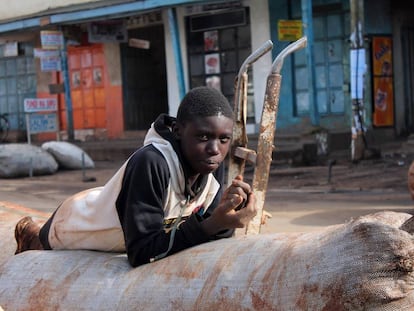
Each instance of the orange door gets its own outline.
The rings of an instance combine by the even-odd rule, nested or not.
[[[106,128],[107,122],[106,118],[105,85],[105,65],[103,49],[101,44],[84,47],[68,47],[68,65],[70,82],[74,129],[91,129]]]

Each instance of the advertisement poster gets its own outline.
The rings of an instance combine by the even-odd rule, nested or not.
[[[97,67],[93,69],[93,80],[94,84],[98,86],[102,85],[102,69],[99,67]]]
[[[392,41],[391,37],[374,37],[372,41],[373,57],[373,76],[393,76],[392,59]]]
[[[211,76],[207,78],[206,79],[206,86],[217,89],[217,90],[221,91],[221,80],[219,76]]]
[[[72,88],[79,88],[81,84],[81,80],[80,71],[73,71],[71,74],[71,79],[72,85],[71,83]]]
[[[216,30],[212,31],[210,31],[204,32],[204,51],[207,52],[214,51],[218,51],[218,31]]]
[[[220,62],[219,53],[215,53],[211,54],[208,54],[204,56],[205,58],[205,73],[208,74],[216,74],[220,73]]]
[[[373,64],[372,68],[373,72],[373,99],[374,103],[373,118],[373,124],[378,127],[385,126],[394,126],[394,104],[393,81],[392,50],[392,41],[391,37],[373,37],[372,44],[372,54]]]
[[[373,119],[374,125],[379,126],[392,126],[394,123],[394,114],[393,91],[392,78],[388,77],[374,77],[374,81],[373,85],[374,89],[374,110]]]

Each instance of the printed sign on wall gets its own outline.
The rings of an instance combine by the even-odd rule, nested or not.
[[[378,127],[383,126],[394,126],[394,104],[393,81],[392,47],[392,41],[391,37],[385,36],[373,37],[372,44],[372,54],[373,96],[374,105],[373,114],[373,124]]]
[[[63,34],[61,31],[42,31],[40,32],[41,40],[41,44],[43,49],[54,49],[54,50],[58,49],[62,49],[64,41]]]
[[[127,42],[128,37],[127,32],[126,23],[122,20],[117,20],[113,21],[91,22],[88,28],[88,38],[89,42],[95,43],[112,42]]]
[[[279,20],[278,23],[278,40],[281,41],[295,41],[299,39],[303,36],[303,25],[301,20]]]

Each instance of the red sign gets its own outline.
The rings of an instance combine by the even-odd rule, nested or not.
[[[24,99],[24,111],[27,112],[33,112],[52,111],[57,111],[57,100],[54,98],[37,98],[35,99]]]

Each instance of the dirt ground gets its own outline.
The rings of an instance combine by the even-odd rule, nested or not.
[[[385,210],[412,213],[414,204],[408,191],[407,182],[407,172],[412,160],[397,154],[390,157],[372,160],[365,160],[355,164],[345,160],[339,160],[329,171],[329,166],[319,166],[288,168],[275,167],[271,171],[266,199],[265,208],[274,215],[268,225],[264,226],[262,232],[299,231],[309,231],[316,230],[329,225],[339,224],[358,216]]]
[[[293,167],[287,163],[276,163],[272,164],[265,204],[265,209],[273,215],[261,229],[261,233],[288,232],[304,232],[317,230],[326,226],[342,223],[353,217],[384,210],[391,210],[403,212],[414,212],[414,205],[407,188],[407,172],[412,160],[412,156],[396,152],[383,155],[379,158],[352,163],[344,156],[336,158],[336,164],[332,165],[330,170],[326,160],[324,165]],[[0,179],[0,201],[8,201],[45,212],[53,212],[58,205],[67,197],[82,190],[103,185],[116,171],[123,162],[97,161],[94,169],[83,171],[58,171],[55,175],[40,176],[12,179]],[[246,180],[251,180],[253,173],[253,168],[247,167],[245,176]]]

